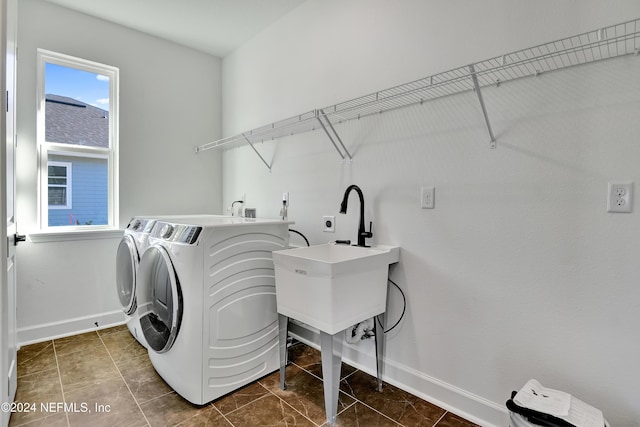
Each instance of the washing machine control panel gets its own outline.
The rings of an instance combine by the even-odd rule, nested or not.
[[[159,238],[174,243],[195,244],[202,230],[202,227],[196,226],[158,222],[152,232],[153,237]]]
[[[166,240],[170,239],[174,231],[174,226],[170,224],[164,224],[160,230],[160,237]]]
[[[127,226],[127,229],[132,231],[150,233],[151,229],[155,222],[154,220],[143,219],[139,218],[133,218]]]
[[[142,221],[139,219],[133,219],[129,224],[127,227],[127,229],[134,231],[139,231],[142,227]]]

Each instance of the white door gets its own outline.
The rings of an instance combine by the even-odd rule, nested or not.
[[[4,76],[2,88],[4,92],[2,106],[4,111],[2,123],[2,136],[5,140],[2,149],[1,161],[6,165],[1,187],[2,199],[1,220],[6,222],[6,227],[3,231],[2,242],[6,242],[6,251],[3,251],[2,270],[2,287],[0,294],[0,311],[1,315],[0,330],[0,380],[2,396],[2,403],[13,402],[16,390],[17,353],[16,332],[16,253],[17,235],[14,198],[15,192],[15,153],[16,143],[15,118],[16,58],[16,37],[17,5],[16,0],[2,0],[2,9],[1,26]],[[0,411],[1,416],[0,425],[7,425],[10,414],[5,411]]]

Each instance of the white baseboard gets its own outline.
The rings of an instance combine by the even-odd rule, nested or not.
[[[384,381],[477,424],[486,427],[500,427],[508,425],[508,412],[505,407],[433,377],[427,375],[414,369],[391,360],[385,360],[383,375]],[[375,350],[371,342],[371,346],[359,345],[358,347],[345,344],[343,351],[343,360],[348,364],[375,376]],[[289,330],[290,334],[299,340],[319,349],[319,332],[311,328],[298,324],[294,321],[290,323]],[[359,350],[367,346],[367,352]]]
[[[17,341],[19,347],[25,345],[63,337],[102,329],[123,324],[127,321],[124,313],[120,310],[114,311],[60,321],[20,328],[17,331]]]

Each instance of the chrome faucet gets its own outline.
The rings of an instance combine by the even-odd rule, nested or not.
[[[340,214],[346,214],[347,210],[348,198],[351,190],[355,190],[359,196],[360,204],[360,215],[359,220],[358,233],[357,246],[366,247],[365,238],[370,238],[373,236],[372,231],[372,222],[370,222],[370,227],[369,232],[365,231],[364,224],[364,199],[363,194],[361,190],[358,186],[354,185],[350,185],[346,190],[344,194],[343,199],[341,203]]]

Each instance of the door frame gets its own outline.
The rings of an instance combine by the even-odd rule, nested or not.
[[[17,234],[15,212],[15,159],[16,137],[15,123],[17,28],[17,0],[0,0],[0,33],[2,50],[0,68],[2,72],[0,91],[2,112],[0,122],[0,136],[3,142],[0,146],[0,160],[3,166],[7,166],[9,161],[13,162],[12,166],[4,169],[13,175],[9,180],[7,173],[0,174],[0,219],[4,225],[0,234],[0,271],[2,271],[0,300],[0,386],[2,403],[10,403],[14,401],[17,384],[16,299],[15,289],[16,283],[15,273],[16,267],[15,235]],[[11,413],[0,411],[0,425],[7,425]],[[10,196],[12,203],[7,203]],[[9,214],[8,209],[13,210]]]

